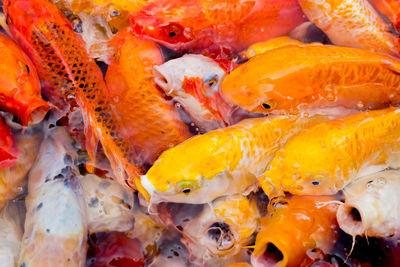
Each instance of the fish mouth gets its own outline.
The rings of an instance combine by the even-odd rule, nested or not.
[[[138,181],[137,183],[137,187],[140,193],[145,197],[148,202],[150,202],[152,196],[156,190],[147,177],[147,175],[142,175]]]
[[[208,237],[211,244],[215,247],[217,251],[222,252],[224,252],[233,248],[236,242],[233,234],[228,224],[224,222],[216,222],[212,224],[211,224],[207,230],[207,237]]]
[[[153,71],[154,81],[156,85],[163,89],[164,92],[168,95],[169,95],[172,93],[173,89],[171,86],[171,89],[169,85],[170,83],[170,78],[168,70],[161,65],[159,66],[155,66],[153,67]]]
[[[252,257],[251,263],[252,262],[253,267],[275,266],[286,265],[283,262],[285,258],[285,255],[283,250],[279,248],[279,245],[274,243],[275,242],[267,242],[265,245],[264,251],[261,255],[256,257]]]
[[[364,219],[363,213],[361,209],[355,205],[343,204],[338,209],[336,215],[338,223],[341,229],[345,232],[353,236],[360,235],[362,235],[365,231],[364,222],[363,217]]]

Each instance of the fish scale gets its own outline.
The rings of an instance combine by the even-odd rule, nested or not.
[[[98,140],[102,145],[105,153],[110,161],[117,180],[122,184],[126,186],[125,180],[129,177],[136,176],[141,172],[135,165],[140,163],[135,150],[121,135],[121,126],[118,121],[112,118],[112,112],[109,98],[103,96],[106,88],[101,71],[93,60],[87,54],[84,41],[73,30],[71,24],[58,8],[50,2],[43,0],[6,0],[3,5],[11,32],[27,52],[38,69],[40,78],[47,83],[44,92],[51,98],[56,98],[54,103],[63,104],[62,108],[70,106],[72,117],[68,127],[81,132],[83,131],[75,103],[78,104],[85,126],[84,132],[86,141],[86,148],[90,156],[94,161]],[[76,125],[70,124],[76,121]]]
[[[400,104],[400,63],[396,58],[367,50],[356,48],[309,44],[303,44],[302,46],[290,45],[266,51],[243,64],[226,76],[221,85],[221,94],[228,103],[235,104],[249,112],[258,112],[262,113],[274,111],[278,113],[297,113],[308,107],[308,112],[313,109],[340,107],[351,109],[369,108],[373,109],[386,107],[390,104]],[[268,104],[266,108],[263,103]]]
[[[218,197],[240,192],[249,193],[256,183],[256,178],[264,173],[266,167],[274,154],[288,139],[308,125],[326,119],[325,117],[319,116],[309,119],[301,118],[297,116],[289,117],[277,117],[246,119],[233,126],[215,130],[199,136],[194,137],[164,152],[145,175],[141,177],[138,189],[146,196],[150,198],[150,202],[154,204],[165,201],[169,202],[192,203],[207,203]],[[187,188],[191,190],[187,193],[183,192]]]
[[[390,167],[397,168],[399,164],[396,155],[400,149],[399,141],[400,137],[400,110],[392,107],[386,109],[371,111],[357,114],[343,118],[317,124],[304,130],[287,142],[283,148],[279,150],[271,161],[268,169],[260,180],[263,190],[270,198],[281,195],[283,191],[295,194],[315,195],[334,194],[356,178],[362,173],[374,171]]]

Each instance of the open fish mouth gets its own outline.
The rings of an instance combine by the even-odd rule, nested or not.
[[[224,251],[229,250],[233,248],[235,244],[235,239],[233,234],[230,229],[229,225],[223,222],[217,222],[210,225],[210,226],[207,231],[207,234],[208,238],[216,244],[216,249],[219,251]]]

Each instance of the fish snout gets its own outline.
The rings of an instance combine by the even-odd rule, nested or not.
[[[224,222],[216,222],[212,224],[211,224],[207,230],[207,235],[208,241],[210,248],[213,252],[218,253],[225,252],[233,248],[237,242],[236,241],[235,237],[228,224]]]
[[[158,86],[168,95],[170,95],[174,89],[173,82],[173,75],[171,71],[163,65],[158,65],[160,66],[154,66],[153,69],[154,83]]]

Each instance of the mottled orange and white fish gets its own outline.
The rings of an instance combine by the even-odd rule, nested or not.
[[[321,113],[327,110],[336,108],[349,109],[374,109],[386,107],[392,104],[400,104],[400,61],[393,57],[370,51],[364,49],[313,44],[295,45],[289,45],[267,51],[252,58],[247,62],[241,65],[225,77],[222,82],[220,92],[224,99],[229,103],[237,105],[249,112],[272,113],[282,114],[303,112],[312,113]]]
[[[314,22],[319,28],[327,34],[332,43],[338,45],[355,47],[368,49],[393,55],[399,55],[400,44],[398,34],[395,33],[392,25],[383,19],[382,17],[368,0],[324,0],[320,1],[308,0],[299,0],[302,9],[310,21]]]
[[[141,176],[138,185],[139,191],[150,200],[150,204],[156,204],[162,202],[192,203],[197,204],[208,203],[221,196],[242,193],[247,194],[258,187],[256,177],[263,175],[266,167],[276,151],[291,137],[311,123],[324,120],[324,117],[319,117],[307,119],[296,116],[290,117],[272,117],[246,119],[233,126],[212,131],[192,138],[162,153],[158,159],[145,175]]]
[[[296,0],[220,0],[216,1],[206,0],[156,0],[149,3],[138,12],[132,13],[131,18],[132,27],[136,35],[153,40],[174,50],[198,52],[205,49],[209,51],[216,50],[221,50],[228,54],[230,50],[240,51],[252,44],[285,34],[306,20]]]
[[[154,42],[147,40],[141,40],[133,35],[128,30],[119,32],[116,37],[112,40],[112,44],[115,48],[115,54],[111,59],[106,75],[107,90],[103,93],[109,100],[112,107],[112,112],[113,120],[121,125],[120,131],[121,137],[125,139],[136,152],[137,156],[137,160],[142,167],[152,165],[161,152],[169,148],[182,142],[192,136],[187,126],[182,122],[178,113],[172,104],[165,99],[162,92],[157,87],[153,80],[153,66],[162,64],[162,55],[160,50]]]
[[[18,45],[4,34],[0,33],[0,51],[3,51],[2,59],[0,65],[0,110],[8,112],[16,116],[21,120],[21,124],[25,126],[40,122],[44,117],[49,109],[49,104],[42,99],[39,79],[35,67],[29,58]]]
[[[274,200],[270,205],[269,212],[267,216],[261,219],[261,228],[257,235],[254,250],[251,261],[253,267],[278,266],[282,267],[287,266],[309,266],[313,261],[310,257],[314,253],[319,253],[326,254],[334,247],[338,234],[336,230],[337,224],[335,216],[337,208],[337,203],[328,203],[336,199],[329,196],[293,196],[289,198],[279,198]]]
[[[186,112],[188,112],[197,127],[206,132],[212,130],[230,125],[231,123],[230,119],[235,107],[226,103],[219,94],[219,89],[222,78],[226,75],[226,71],[214,60],[206,56],[193,54],[187,54],[182,57],[168,61],[161,65],[154,67],[153,71],[155,83],[164,90],[166,94],[182,105]]]
[[[391,167],[396,168],[400,167],[399,163],[400,139],[400,109],[391,108],[381,110],[369,111],[325,122],[318,123],[302,131],[291,139],[276,153],[263,177],[259,179],[264,192],[271,198],[281,194],[285,191],[293,194],[304,195],[334,194],[358,177]]]

